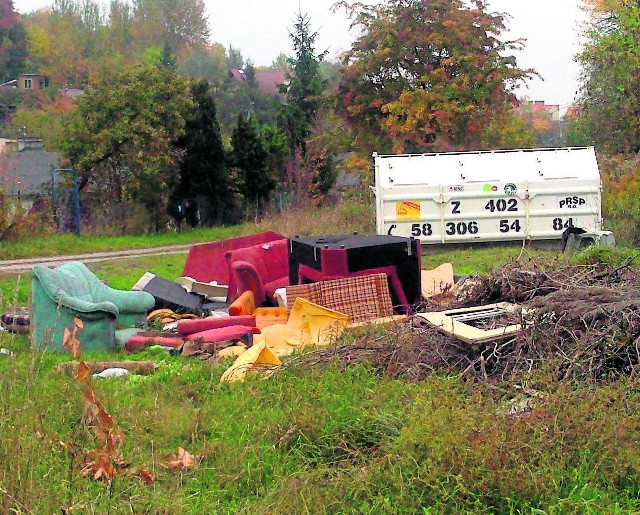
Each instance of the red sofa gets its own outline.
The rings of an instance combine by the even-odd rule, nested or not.
[[[225,285],[229,284],[228,268],[225,259],[225,254],[232,251],[254,245],[262,244],[277,240],[283,239],[284,236],[274,232],[270,231],[262,233],[219,241],[194,245],[190,249],[182,274],[183,277],[190,277],[198,281],[205,282],[217,281],[220,284]]]
[[[233,302],[242,292],[250,290],[254,293],[256,307],[266,302],[274,304],[274,293],[276,289],[289,286],[288,240],[284,239],[227,252],[225,256],[228,265],[229,275],[229,301]]]

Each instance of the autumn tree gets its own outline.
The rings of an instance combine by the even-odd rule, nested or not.
[[[318,31],[312,31],[310,18],[305,14],[299,12],[290,35],[293,45],[294,55],[288,59],[291,70],[286,72],[286,83],[281,86],[281,92],[286,95],[286,99],[281,108],[281,124],[288,136],[292,155],[299,151],[303,157],[306,152],[306,140],[310,134],[312,126],[321,103],[321,96],[326,86],[326,81],[322,78],[320,65],[327,51],[318,53],[315,47],[315,41],[318,35]]]
[[[91,78],[100,74],[100,69],[118,53],[109,48],[107,35],[99,5],[93,0],[54,0],[51,10],[36,11],[27,18],[27,24],[29,59],[37,71],[47,76],[51,84],[62,86],[66,85],[81,87],[87,84]]]
[[[133,0],[133,30],[136,40],[145,46],[162,46],[167,43],[173,52],[179,51],[183,46],[201,43],[205,43],[209,35],[209,29],[206,14],[206,7],[203,0]]]
[[[205,79],[191,84],[191,94],[193,101],[193,110],[186,120],[185,133],[176,142],[177,146],[183,149],[184,155],[179,168],[180,176],[178,184],[172,194],[171,211],[175,214],[175,207],[187,200],[191,206],[192,212],[186,215],[192,215],[196,205],[200,208],[201,220],[206,224],[220,223],[229,221],[227,215],[230,202],[229,183],[225,160],[225,155],[219,126],[216,116],[216,107],[211,87]],[[187,216],[187,222],[194,226],[197,220],[192,216]]]
[[[359,29],[361,34],[344,57],[343,78],[339,88],[343,114],[356,126],[360,141],[367,141],[378,150],[414,151],[476,148],[485,146],[484,129],[493,121],[499,121],[503,113],[511,108],[512,89],[529,77],[530,71],[519,69],[511,52],[521,47],[521,41],[501,41],[500,37],[505,28],[503,15],[489,13],[483,0],[388,0],[382,4],[371,6],[341,2],[335,7],[345,7],[353,15],[353,25]]]
[[[18,14],[14,9],[13,0],[0,0],[0,83],[16,78],[18,74],[22,71],[26,57],[27,41],[25,30]]]
[[[165,68],[149,66],[137,66],[128,69],[107,81],[96,84],[80,97],[74,117],[65,132],[63,150],[66,157],[81,176],[80,189],[100,192],[101,199],[119,202],[130,200],[142,203],[148,210],[155,229],[159,228],[162,215],[165,211],[171,184],[177,183],[177,166],[181,156],[174,143],[185,131],[185,120],[193,108],[188,80]]]
[[[586,4],[590,15],[585,34],[587,42],[577,59],[582,68],[581,74],[582,84],[580,95],[580,116],[582,128],[592,142],[604,150],[613,153],[638,153],[640,149],[640,83],[637,79],[640,75],[640,53],[637,48],[640,43],[640,3],[620,0],[587,0]]]

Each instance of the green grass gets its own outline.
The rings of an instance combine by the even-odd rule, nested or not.
[[[149,468],[157,480],[149,487],[131,475],[120,475],[109,485],[81,476],[81,466],[57,442],[75,442],[87,449],[98,446],[83,418],[82,391],[73,380],[54,371],[57,364],[69,359],[67,355],[31,352],[27,337],[0,333],[0,346],[13,350],[13,358],[0,354],[0,513],[140,513],[399,513],[550,513],[640,513],[640,392],[637,381],[625,379],[596,387],[579,384],[550,384],[541,379],[542,397],[533,397],[531,413],[508,415],[508,406],[523,393],[511,385],[483,386],[462,383],[455,378],[435,374],[419,384],[389,377],[362,363],[342,369],[335,363],[312,367],[292,364],[266,381],[256,376],[241,384],[221,385],[218,380],[230,362],[214,363],[172,356],[154,348],[135,355],[94,354],[91,359],[151,359],[161,366],[154,375],[95,381],[96,392],[124,436],[122,455],[131,466]],[[115,288],[128,289],[147,270],[172,280],[181,274],[186,254],[91,263],[89,268]],[[423,267],[431,268],[449,260],[457,273],[484,273],[522,255],[520,247],[484,247],[475,249],[423,250]],[[30,286],[29,274],[0,278],[0,307],[27,304]],[[162,468],[166,455],[180,447],[203,459],[197,469],[174,473]],[[625,263],[636,251],[597,249],[578,256],[576,260]],[[337,222],[328,215],[320,221],[310,217],[305,226],[308,233]],[[522,256],[567,259],[552,252],[535,250]],[[291,220],[283,217],[275,229],[284,232]],[[97,250],[89,240],[88,249]]]
[[[485,245],[477,247],[462,247],[450,246],[446,248],[422,246],[422,261],[423,269],[432,269],[446,262],[452,262],[455,274],[485,274],[519,258],[524,259],[533,259],[540,258],[565,260],[564,256],[556,251],[541,249],[528,249],[524,251],[517,243],[512,246],[498,245]]]
[[[220,385],[218,381],[225,366],[166,355],[163,351],[148,350],[135,359],[154,359],[162,368],[154,375],[95,381],[96,392],[124,434],[123,457],[134,466],[151,469],[157,481],[145,487],[138,479],[123,474],[110,486],[81,476],[79,467],[55,441],[74,442],[89,448],[96,443],[82,420],[82,393],[70,378],[58,374],[53,368],[63,357],[49,354],[33,355],[27,349],[25,338],[0,338],[17,352],[16,358],[0,357],[0,487],[13,497],[4,496],[3,512],[21,506],[35,513],[55,513],[62,507],[80,512],[211,513],[628,513],[640,511],[640,463],[637,444],[640,439],[640,393],[624,381],[592,390],[563,386],[554,387],[529,416],[507,415],[504,400],[514,394],[497,395],[495,390],[462,385],[454,379],[434,376],[417,385],[377,375],[364,364],[341,370],[332,365],[314,368],[293,366],[265,381],[255,377],[242,384]],[[197,469],[172,473],[161,467],[166,455],[180,447],[204,459]]]
[[[144,248],[167,245],[195,243],[222,239],[250,233],[250,226],[233,226],[202,229],[194,229],[177,232],[158,233],[134,236],[123,236],[85,235],[77,236],[70,234],[57,234],[48,236],[28,238],[18,242],[0,242],[0,260],[18,259],[29,257],[79,254]]]
[[[350,231],[357,231],[370,234],[374,233],[374,222],[373,203],[366,200],[337,206],[331,206],[314,209],[304,208],[292,210],[274,215],[265,215],[259,223],[248,222],[240,225],[224,227],[189,229],[179,232],[172,231],[159,233],[125,236],[113,236],[90,234],[78,236],[67,234],[58,234],[42,236],[32,236],[17,242],[0,241],[0,260],[18,259],[29,257],[80,254],[98,252],[135,249],[178,244],[189,244],[223,239],[267,231],[275,231],[286,236],[297,234],[305,235],[314,234],[335,234],[338,228],[348,227]]]

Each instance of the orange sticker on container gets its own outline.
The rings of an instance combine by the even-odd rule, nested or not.
[[[396,202],[396,215],[399,220],[420,220],[421,206],[419,201],[405,201],[403,202]]]

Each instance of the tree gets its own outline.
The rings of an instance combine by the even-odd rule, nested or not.
[[[187,198],[191,204],[197,203],[200,210],[202,222],[214,224],[229,221],[227,208],[230,204],[229,184],[220,129],[216,116],[216,108],[211,87],[205,79],[191,84],[191,94],[193,101],[193,110],[186,122],[184,135],[177,140],[177,146],[184,150],[184,156],[180,165],[180,179],[177,187],[172,194],[174,207]],[[188,216],[186,221],[195,226],[196,219]]]
[[[282,105],[281,114],[281,123],[289,139],[292,156],[299,150],[303,156],[306,152],[306,140],[309,135],[318,110],[321,104],[321,96],[326,86],[326,81],[322,80],[320,65],[327,52],[316,53],[315,42],[318,32],[311,32],[310,25],[310,18],[305,14],[299,12],[290,36],[293,43],[294,56],[288,59],[291,69],[286,74],[286,83],[281,88],[281,92],[286,94],[286,102]]]
[[[484,0],[388,0],[378,5],[370,6],[341,2],[335,7],[344,7],[355,17],[353,24],[359,28],[361,35],[345,55],[343,77],[339,90],[343,102],[342,113],[355,125],[361,139],[375,142],[376,150],[416,151],[484,147],[483,130],[490,121],[497,119],[507,110],[511,109],[512,89],[530,76],[531,70],[520,70],[510,52],[521,47],[521,41],[502,42],[499,38],[505,27],[502,15],[486,13]]]
[[[240,50],[236,48],[229,44],[228,53],[227,51],[228,56],[227,61],[228,59],[228,66],[229,70],[238,69],[243,69],[244,65],[244,59]]]
[[[276,183],[269,167],[269,155],[259,126],[253,114],[246,116],[240,113],[237,119],[237,124],[232,133],[231,142],[232,146],[231,163],[239,173],[242,184],[241,191],[251,210],[255,209],[257,215],[261,212],[271,192],[275,187]]]
[[[36,70],[48,77],[50,83],[62,86],[67,85],[82,87],[88,83],[92,75],[98,75],[105,61],[110,60],[118,53],[109,48],[105,30],[98,5],[91,0],[87,0],[82,3],[78,0],[56,0],[50,11],[38,11],[28,17],[29,59]]]
[[[260,130],[261,136],[264,142],[267,153],[267,169],[270,176],[275,177],[279,180],[283,179],[283,166],[285,161],[289,154],[287,137],[279,127],[265,123],[261,125]]]
[[[63,152],[81,176],[80,188],[84,190],[88,186],[99,188],[103,198],[116,201],[131,200],[143,203],[152,216],[157,230],[168,199],[169,186],[176,183],[180,155],[173,143],[184,134],[185,119],[193,109],[188,80],[166,69],[147,65],[132,67],[104,82],[95,85],[79,98],[77,110],[65,133]]]
[[[612,153],[638,153],[640,149],[640,83],[637,79],[640,75],[640,53],[637,48],[640,43],[640,3],[621,0],[587,0],[586,5],[589,10],[590,16],[585,35],[588,40],[578,58],[578,62],[582,65],[581,77],[583,85],[580,92],[580,115],[582,128],[593,143]]]
[[[272,62],[271,66],[269,68],[273,70],[280,70],[286,72],[291,72],[291,67],[289,61],[289,57],[281,51],[277,56]]]
[[[221,43],[215,43],[211,45],[199,45],[186,48],[178,58],[179,67],[180,71],[193,79],[206,79],[212,86],[214,92],[218,91],[226,81],[228,76],[228,72],[226,64],[226,49]]]
[[[14,9],[13,4],[13,0],[0,0],[0,83],[16,78],[18,74],[22,71],[26,57],[27,47],[27,42],[26,33],[18,14]]]
[[[206,43],[209,36],[209,29],[206,14],[206,7],[203,0],[134,0],[133,4],[134,20],[134,30],[136,37],[144,46],[162,46],[167,43],[172,50],[177,51],[185,46]]]
[[[69,120],[73,115],[76,106],[73,100],[66,96],[59,96],[54,100],[32,108],[25,106],[20,107],[11,119],[11,126],[15,134],[22,127],[27,127],[29,135],[43,139],[45,147],[48,151],[57,152],[61,150],[64,140],[64,132]]]

